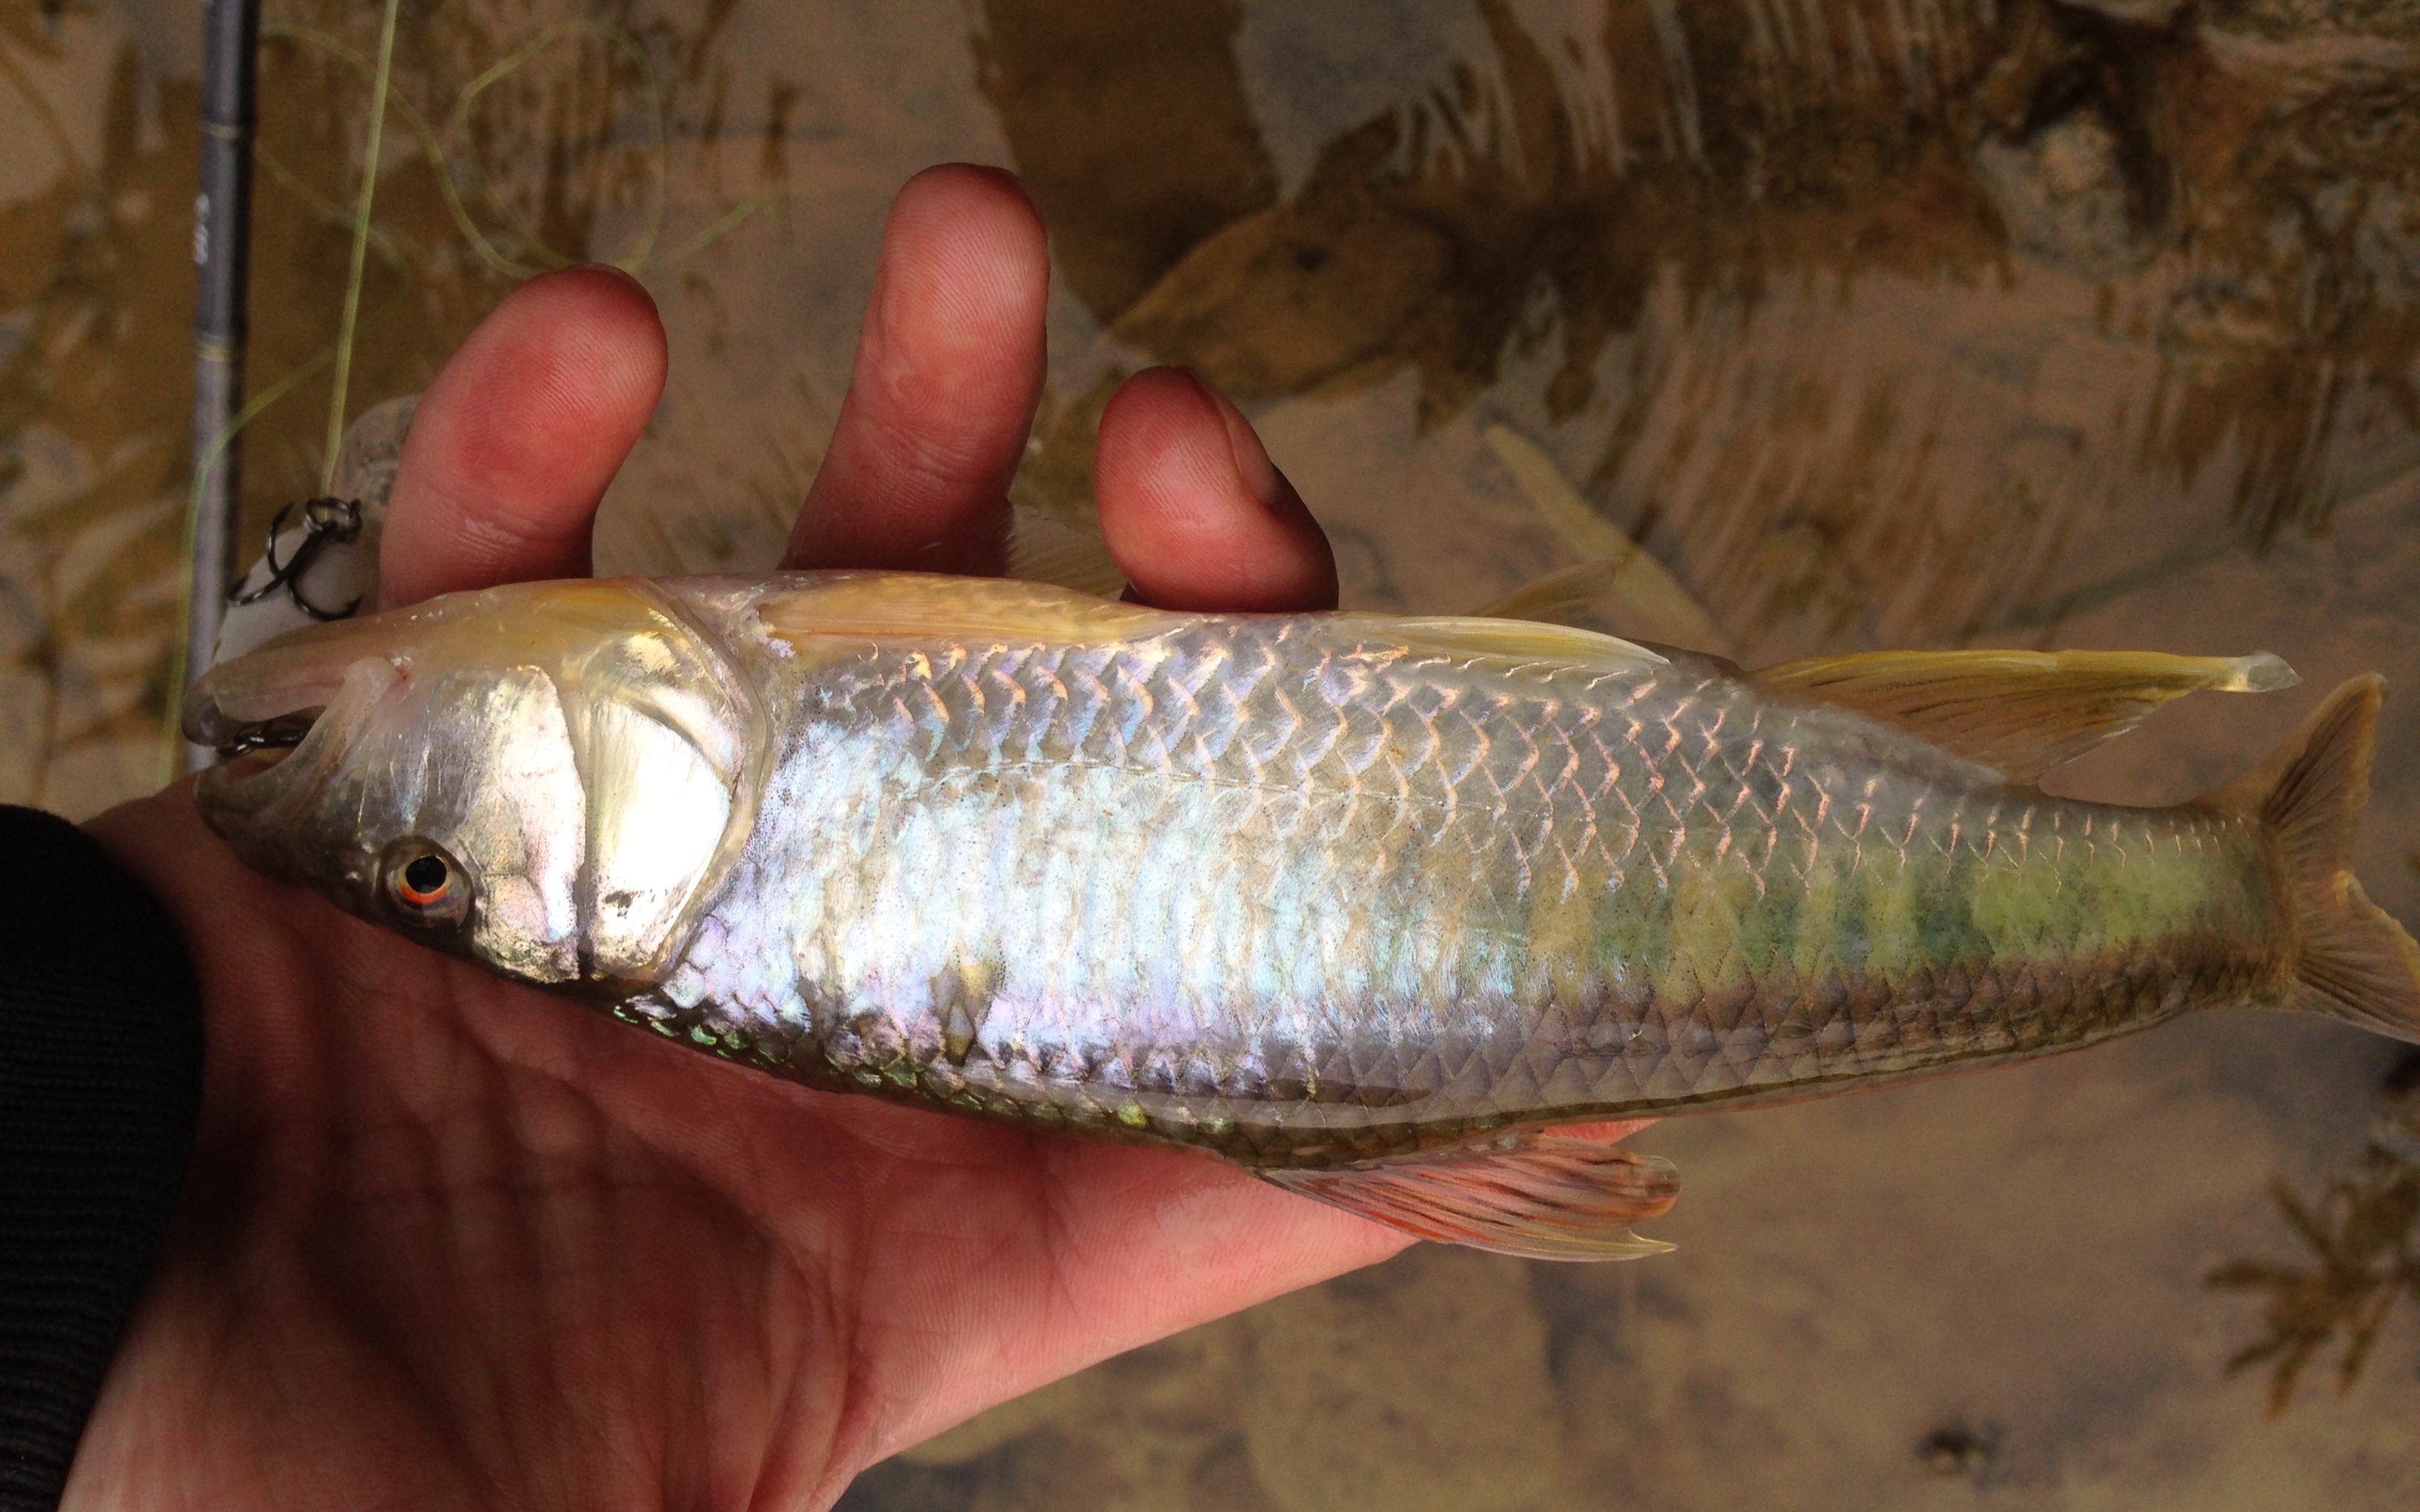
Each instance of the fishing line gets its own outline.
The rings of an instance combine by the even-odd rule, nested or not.
[[[385,116],[392,106],[427,155],[447,212],[470,247],[489,270],[515,284],[582,260],[556,253],[513,211],[474,151],[465,154],[486,198],[534,261],[524,262],[506,255],[482,229],[465,204],[453,156],[425,113],[390,85],[400,0],[385,0],[375,60],[332,34],[287,22],[264,20],[260,35],[292,41],[347,66],[369,82],[372,97],[363,179],[350,215],[263,148],[256,153],[271,177],[314,211],[347,227],[353,239],[337,339],[251,397],[202,451],[186,512],[185,559],[192,558],[194,527],[209,473],[229,444],[259,416],[332,365],[334,369],[319,493],[333,495],[340,457],[352,352],[362,328],[361,300],[367,253],[375,245],[383,263],[401,270],[404,245],[371,223]],[[476,77],[457,101],[448,129],[468,143],[471,108],[478,96],[512,76],[557,42],[580,36],[595,37],[635,61],[644,78],[651,189],[645,222],[636,247],[613,264],[635,275],[656,263],[677,263],[702,252],[782,200],[781,194],[757,194],[740,202],[666,255],[655,253],[668,205],[669,148],[661,79],[644,45],[624,29],[605,22],[575,21],[551,25]],[[181,635],[170,659],[163,781],[175,776],[181,748],[177,694],[194,673]],[[33,94],[36,109],[47,112],[47,101]]]
[[[399,0],[385,0],[372,95],[362,183],[357,208],[346,290],[335,349],[334,367],[319,491],[324,496],[334,492],[342,438],[353,346],[369,239],[368,234],[378,179]]]
[[[646,50],[629,33],[609,23],[581,20],[554,23],[473,80],[458,100],[449,124],[457,140],[470,141],[470,113],[479,96],[523,67],[559,40],[581,35],[595,36],[633,60],[644,74],[649,131],[652,189],[645,223],[635,252],[613,260],[613,265],[635,274],[649,262],[662,225],[668,194],[668,146],[660,79]],[[551,267],[571,267],[571,261],[550,250],[496,190],[479,156],[473,151],[467,158],[490,208]]]
[[[206,446],[196,466],[185,514],[184,560],[191,563],[195,548],[194,532],[209,478],[226,447],[255,418],[333,363],[336,350],[333,344],[321,347],[313,357],[253,396]],[[174,637],[164,710],[161,781],[164,785],[175,779],[182,764],[181,695],[194,674],[186,635]]]
[[[282,188],[328,223],[350,230],[353,224],[349,210],[315,189],[264,146],[256,144],[255,154],[256,163]],[[385,265],[400,272],[403,268],[403,248],[394,235],[372,225],[369,234],[373,249]]]
[[[477,97],[534,62],[555,42],[582,36],[597,38],[634,60],[643,74],[646,92],[652,191],[646,226],[637,246],[612,264],[636,274],[653,266],[675,264],[702,252],[753,217],[778,207],[783,195],[765,193],[746,198],[673,251],[659,255],[654,250],[668,208],[669,149],[661,82],[652,59],[635,37],[608,22],[578,22],[554,24],[474,78],[452,110],[442,134],[405,94],[395,94],[389,102],[427,159],[447,212],[473,253],[497,275],[519,282],[551,270],[576,266],[585,259],[555,252],[522,219],[496,185],[476,152],[462,149],[471,140],[471,113]],[[270,20],[262,24],[263,37],[287,40],[322,54],[374,83],[376,63],[338,37],[296,23]],[[530,260],[522,261],[504,252],[471,215],[456,154],[444,146],[452,138],[485,200]],[[313,203],[325,204],[324,198],[310,193]]]
[[[450,160],[434,127],[406,95],[396,94],[390,101],[420,142],[435,174],[442,197],[458,228],[489,269],[503,277],[518,283],[544,270],[518,263],[496,249],[470,216],[460,195]],[[281,22],[265,22],[262,36],[289,40],[319,52],[349,67],[365,80],[375,81],[374,62],[339,39],[314,29]]]

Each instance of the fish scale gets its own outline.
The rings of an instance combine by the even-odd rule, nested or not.
[[[1808,773],[1838,717],[1767,697],[1694,657],[1620,673],[1405,651],[1311,620],[1211,619],[1138,640],[1081,646],[929,645],[816,661],[777,719],[776,820],[705,906],[719,951],[682,962],[651,1011],[672,1026],[718,1003],[734,1052],[813,1081],[1204,1145],[1254,1163],[1416,1149],[1509,1121],[1629,1116],[1845,1076],[1886,1076],[2095,1039],[2270,964],[2223,942],[2256,937],[2274,902],[2260,886],[2179,891],[2147,1003],[2127,973],[2057,1005],[1998,985],[2072,968],[2071,941],[2036,938],[2040,954],[2000,963],[1914,954],[1885,974],[1858,970],[1831,945],[1887,887],[1821,912],[1809,883],[1856,888],[1865,873],[2026,866],[2001,840],[1994,778],[1909,741],[1886,771]],[[1780,896],[1801,916],[1770,946],[1807,957],[1813,970],[1754,968],[1739,949],[1747,916]],[[1695,958],[1652,970],[1620,949],[1624,924],[1660,919],[1707,938]],[[2249,828],[2220,816],[2171,817],[2196,842],[2257,855]],[[2112,822],[2092,807],[2037,799],[2018,811],[2017,829]],[[1532,924],[1561,910],[1561,943],[1541,947]],[[790,977],[778,998],[735,985]]]

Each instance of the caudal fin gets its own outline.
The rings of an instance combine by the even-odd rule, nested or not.
[[[2300,941],[2295,991],[2287,1006],[2343,1018],[2402,1040],[2420,1042],[2420,946],[2394,918],[2369,902],[2351,870],[2351,855],[2368,795],[2376,722],[2383,693],[2383,679],[2373,675],[2352,680],[2337,689],[2276,754],[2222,795],[2223,799],[2254,808],[2282,851]]]

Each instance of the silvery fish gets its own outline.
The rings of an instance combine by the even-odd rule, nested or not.
[[[1745,672],[1715,659],[1519,619],[1171,613],[1031,583],[870,572],[551,583],[493,589],[295,633],[210,671],[187,701],[187,733],[233,756],[199,784],[200,810],[249,863],[420,940],[721,1056],[809,1084],[1037,1127],[1209,1150],[1279,1184],[1425,1237],[1549,1258],[1612,1258],[1661,1248],[1630,1229],[1674,1199],[1669,1165],[1559,1126],[1791,1098],[2055,1053],[2224,1003],[2302,1009],[2420,1040],[2420,947],[2361,892],[2348,859],[2366,792],[2380,680],[2341,687],[2274,758],[2221,792],[2173,809],[2127,809],[2045,796],[2034,778],[2194,689],[2267,690],[2294,681],[2277,658],[1994,651],[1846,656]]]

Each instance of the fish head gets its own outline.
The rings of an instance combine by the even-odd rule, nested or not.
[[[530,583],[446,596],[404,609],[303,629],[214,668],[193,687],[182,714],[186,735],[231,757],[202,776],[194,797],[205,819],[256,870],[317,890],[349,911],[525,981],[638,987],[658,981],[677,957],[698,908],[748,836],[767,738],[749,687],[713,640],[661,593],[640,581]]]

